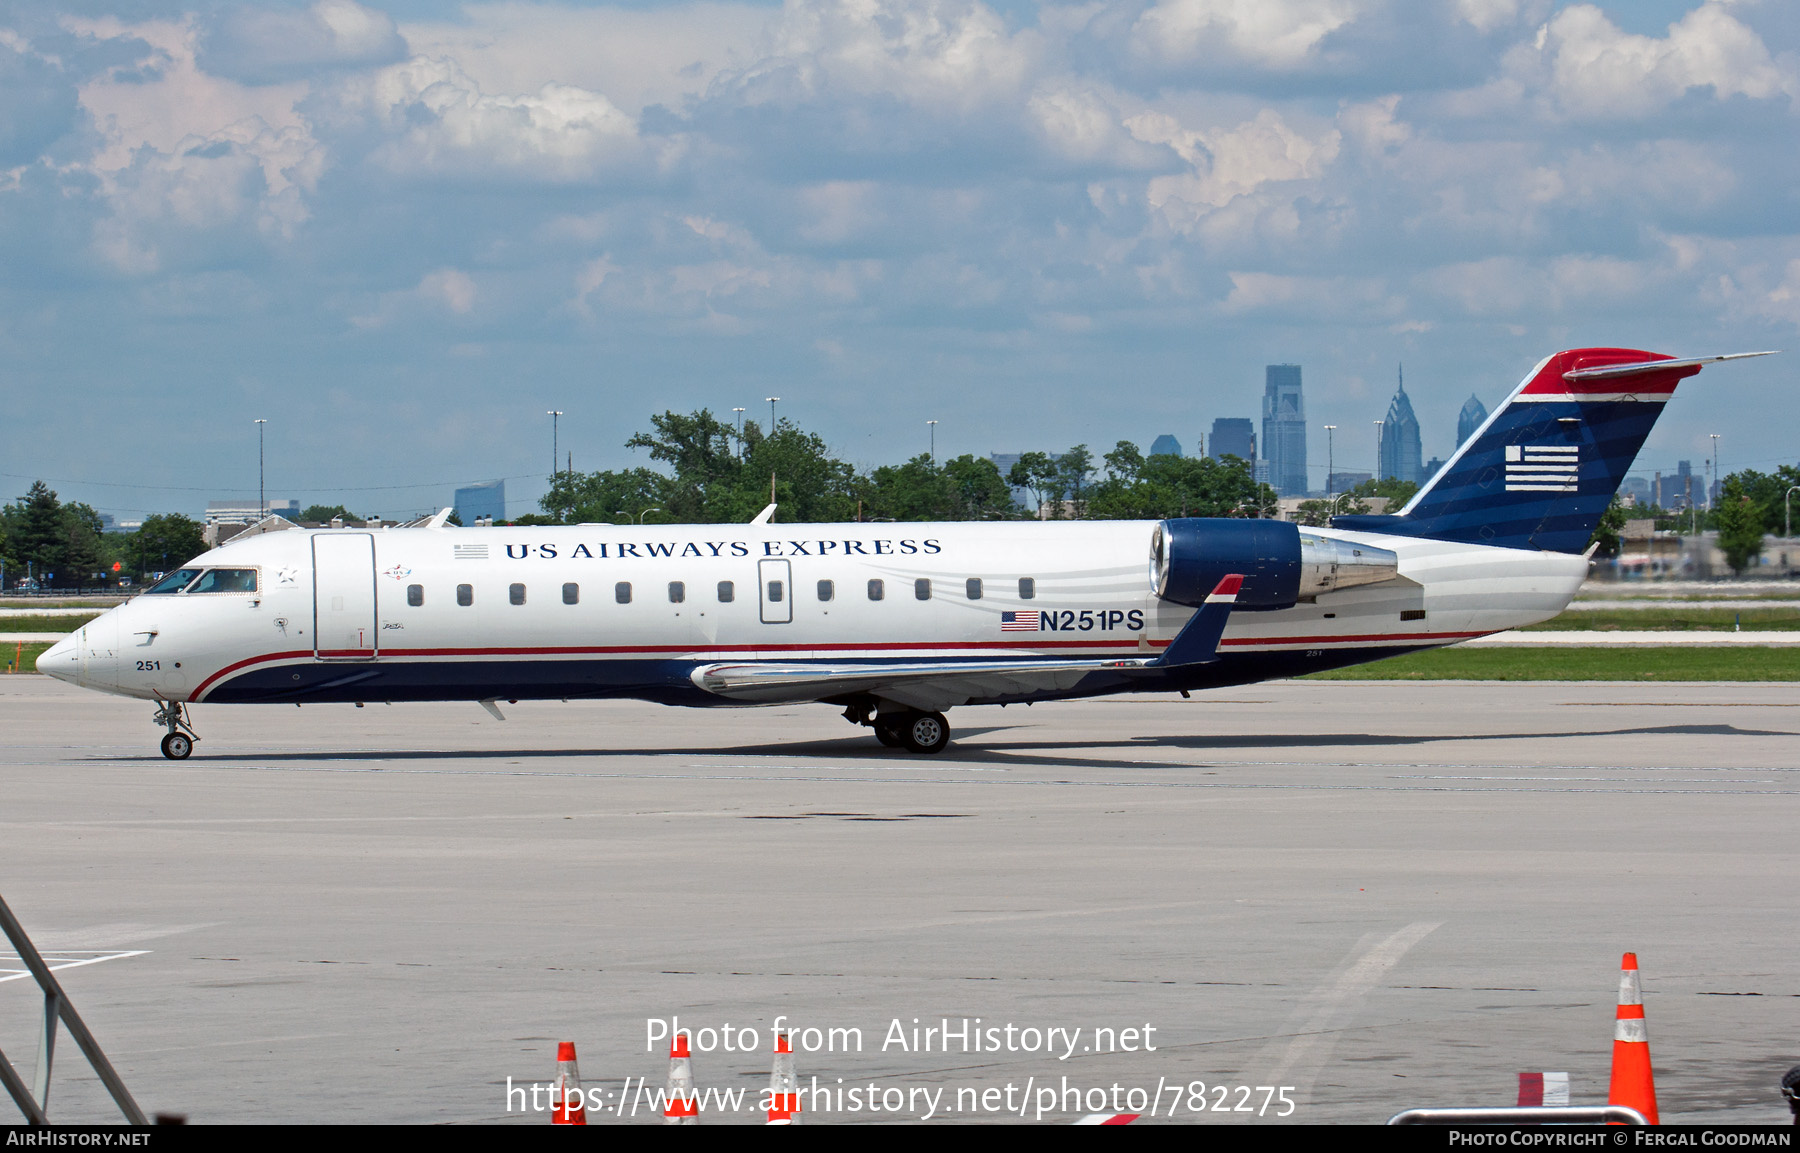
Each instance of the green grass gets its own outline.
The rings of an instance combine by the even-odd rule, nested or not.
[[[1306,679],[1369,680],[1717,681],[1800,681],[1800,648],[1639,646],[1614,648],[1550,647],[1510,647],[1452,648],[1415,653],[1360,666],[1309,675]]]
[[[98,613],[10,616],[0,616],[0,634],[42,632],[71,632],[97,617]]]
[[[35,664],[37,657],[51,647],[51,643],[41,642],[7,644],[0,640],[0,675],[17,672],[35,673]]]
[[[1792,608],[1746,609],[1742,610],[1697,608],[1669,609],[1656,608],[1591,610],[1572,607],[1553,620],[1526,627],[1524,631],[1574,631],[1585,630],[1608,631],[1731,631],[1738,622],[1745,631],[1800,631],[1800,604]]]

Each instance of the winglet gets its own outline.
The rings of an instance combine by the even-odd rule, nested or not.
[[[1240,574],[1227,574],[1218,584],[1160,657],[1149,663],[1150,667],[1174,667],[1209,663],[1219,659],[1216,650],[1245,578]]]
[[[432,529],[441,529],[447,526],[448,519],[454,510],[450,507],[445,507],[430,518],[425,527]]]
[[[777,503],[770,503],[748,523],[755,525],[762,525],[770,523],[773,515],[777,507]]]

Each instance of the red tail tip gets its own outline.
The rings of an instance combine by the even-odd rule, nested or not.
[[[557,1059],[559,1062],[570,1061],[576,1061],[576,1050],[574,1042],[559,1042],[558,1048]]]
[[[1214,596],[1233,596],[1237,595],[1245,578],[1239,574],[1227,574],[1212,591]]]

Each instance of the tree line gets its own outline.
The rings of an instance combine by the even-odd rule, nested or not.
[[[541,510],[514,523],[742,523],[773,502],[781,522],[914,521],[1033,519],[1151,519],[1170,516],[1273,516],[1277,502],[1273,489],[1256,481],[1249,463],[1230,456],[1220,460],[1144,455],[1135,445],[1122,440],[1097,462],[1084,444],[1061,453],[1025,452],[1004,475],[992,460],[967,454],[938,463],[929,454],[863,471],[834,455],[821,437],[782,419],[767,431],[752,421],[739,430],[704,409],[689,414],[666,412],[650,418],[652,429],[632,435],[625,447],[642,450],[661,467],[558,473],[540,504]],[[1028,504],[1014,500],[1015,488],[1030,493]]]

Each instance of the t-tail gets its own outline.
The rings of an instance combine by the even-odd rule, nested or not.
[[[1541,362],[1397,515],[1343,515],[1332,519],[1333,527],[1504,547],[1570,553],[1582,553],[1678,382],[1710,363],[1770,354],[1745,353],[1682,359],[1633,349],[1589,348],[1559,352]]]

